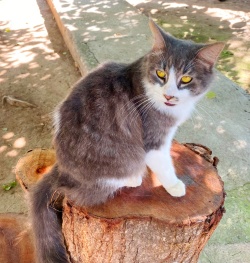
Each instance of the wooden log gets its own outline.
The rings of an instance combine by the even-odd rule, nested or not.
[[[63,232],[66,244],[72,263],[115,263],[119,262],[128,263],[169,262],[196,263],[200,253],[220,221],[224,211],[223,207],[225,195],[222,182],[217,172],[216,166],[218,158],[212,158],[210,149],[201,145],[191,144],[182,145],[174,141],[171,152],[177,173],[187,186],[187,195],[180,198],[171,197],[163,188],[153,173],[149,170],[140,187],[121,189],[114,198],[102,205],[94,207],[77,207],[69,200],[64,200],[63,211]],[[16,170],[19,180],[26,190],[55,162],[53,149],[47,152],[50,157],[46,157],[46,150],[36,149],[25,156],[18,163]],[[33,159],[37,163],[31,168],[29,164],[34,163]]]
[[[30,263],[35,262],[34,255],[34,249],[30,229],[27,225],[27,217],[23,215],[9,213],[7,214],[0,214],[0,263]]]
[[[94,207],[76,207],[68,201],[64,201],[63,224],[63,231],[66,243],[72,262],[97,263],[97,262],[110,263],[122,262],[126,263],[173,262],[192,263],[197,262],[200,253],[221,219],[224,211],[223,207],[225,194],[223,188],[223,184],[213,164],[217,159],[212,159],[206,147],[188,145],[187,147],[174,142],[172,149],[172,155],[177,173],[187,186],[187,193],[184,197],[176,198],[169,195],[160,184],[154,174],[150,171],[140,187],[134,188],[124,188],[112,199],[103,205]],[[199,155],[194,153],[195,147],[199,149]],[[209,162],[200,155],[207,155]]]
[[[0,214],[0,263],[31,263],[35,262],[34,247],[32,237],[32,233],[27,216],[19,214],[9,213],[4,214]],[[28,152],[19,160],[17,164],[15,169],[16,177],[22,188],[26,192],[28,192],[29,188],[39,180],[45,173],[49,171],[55,162],[55,154],[54,150],[48,149],[42,149],[38,148]]]
[[[15,168],[15,172],[17,181],[19,182],[22,188],[25,192],[28,192],[30,188],[33,185],[46,173],[50,170],[56,161],[56,157],[55,152],[53,149],[46,149],[36,148],[36,149],[28,151],[23,157],[19,159]]]

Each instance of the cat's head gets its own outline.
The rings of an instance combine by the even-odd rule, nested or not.
[[[152,49],[146,57],[144,68],[145,72],[144,73],[143,83],[147,96],[151,98],[155,108],[163,112],[169,113],[177,111],[177,108],[185,111],[185,106],[187,110],[191,107],[206,93],[213,76],[213,68],[220,53],[224,47],[224,43],[204,44],[197,44],[191,41],[177,39],[165,32],[151,20],[149,23],[154,39],[154,44]]]

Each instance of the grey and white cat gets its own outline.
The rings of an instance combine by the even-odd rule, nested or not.
[[[173,196],[180,197],[185,195],[185,185],[176,175],[170,155],[171,142],[177,129],[190,115],[196,103],[206,92],[213,76],[213,67],[225,44],[219,43],[205,45],[177,39],[166,33],[151,20],[149,23],[154,39],[153,49],[144,56],[131,64],[126,64],[110,62],[102,65],[90,73],[76,84],[69,95],[60,105],[55,113],[55,125],[54,144],[57,158],[57,162],[49,173],[40,180],[31,193],[31,214],[36,246],[37,263],[66,263],[70,262],[65,248],[57,213],[50,205],[56,192],[60,193],[79,206],[92,206],[105,202],[108,198],[112,198],[118,189],[124,187],[136,187],[141,185],[147,166],[154,172],[168,193]]]

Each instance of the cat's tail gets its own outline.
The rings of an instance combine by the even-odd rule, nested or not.
[[[57,166],[56,164],[48,174],[47,174],[39,181],[31,192],[30,198],[31,204],[31,210],[32,226],[35,238],[36,260],[37,263],[70,263],[68,257],[64,243],[58,212],[53,206],[52,201],[54,198],[57,187],[59,177],[58,172]]]

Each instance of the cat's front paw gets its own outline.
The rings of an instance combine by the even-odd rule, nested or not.
[[[184,196],[186,193],[186,188],[184,183],[180,180],[178,180],[178,182],[173,186],[166,189],[167,191],[171,196],[178,197]]]

